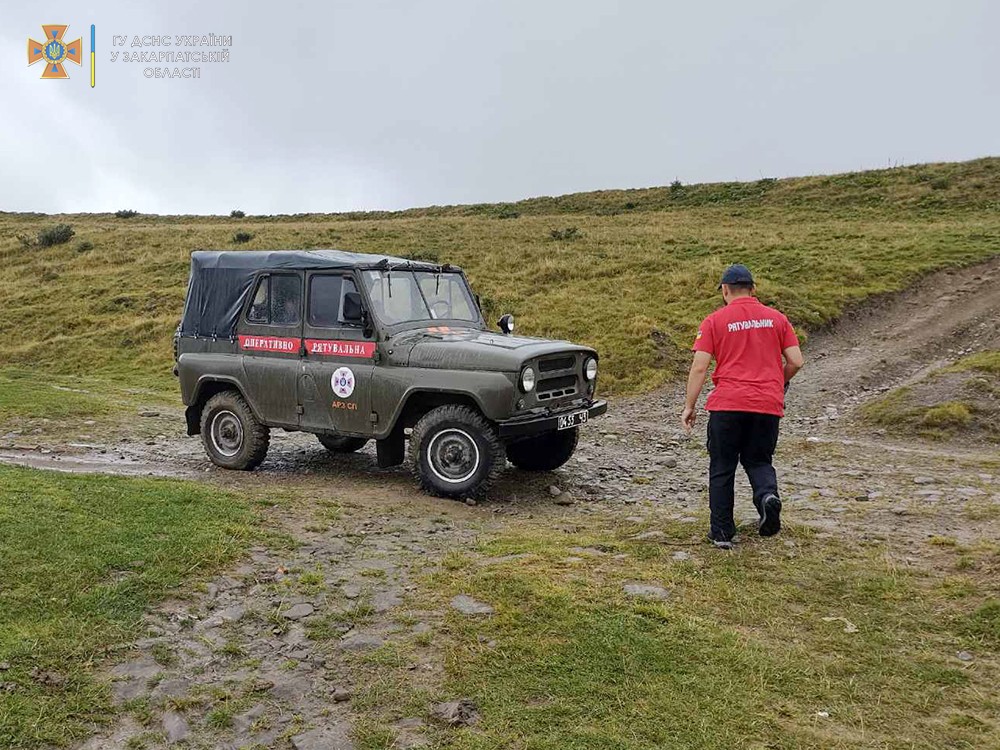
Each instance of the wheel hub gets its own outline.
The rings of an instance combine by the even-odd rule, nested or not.
[[[214,415],[212,419],[210,434],[213,446],[222,456],[231,457],[236,455],[242,447],[244,436],[242,423],[234,413],[227,410],[223,410]]]
[[[428,447],[428,459],[431,470],[442,481],[452,484],[462,483],[471,478],[479,468],[480,460],[479,449],[474,439],[465,431],[455,428],[450,428],[441,431],[432,438]]]

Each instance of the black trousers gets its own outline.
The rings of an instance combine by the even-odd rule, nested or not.
[[[778,437],[780,417],[773,415],[733,411],[712,411],[709,418],[707,447],[710,456],[709,491],[712,537],[718,539],[731,539],[735,533],[734,511],[734,482],[737,465],[742,464],[752,486],[754,504],[760,513],[760,501],[769,494],[778,495],[777,479],[772,460]]]

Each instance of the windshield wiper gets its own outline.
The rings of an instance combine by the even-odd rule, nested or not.
[[[411,273],[414,282],[423,302],[428,315],[428,320],[434,320],[433,313],[419,282],[419,280],[416,275]]]

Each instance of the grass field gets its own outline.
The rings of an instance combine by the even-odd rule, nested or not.
[[[637,750],[654,747],[847,748],[974,748],[997,744],[1000,609],[995,584],[1000,555],[995,544],[928,543],[911,554],[933,566],[902,564],[885,543],[848,542],[792,524],[776,545],[750,539],[735,553],[700,562],[689,527],[664,522],[664,544],[634,541],[643,526],[594,516],[576,530],[503,517],[504,531],[423,570],[409,605],[427,612],[449,612],[435,641],[394,643],[362,659],[355,704],[359,748],[389,748],[393,720],[425,713],[432,697],[469,695],[479,702],[485,719],[472,730],[431,730],[439,746],[459,750],[497,748]],[[717,278],[728,262],[747,262],[757,273],[762,298],[783,308],[804,333],[826,324],[855,302],[903,288],[923,273],[994,257],[1000,247],[1000,158],[832,176],[602,192],[490,205],[434,207],[389,213],[243,217],[0,214],[0,424],[20,437],[53,430],[68,438],[105,430],[147,404],[177,400],[171,353],[192,250],[333,247],[449,261],[466,267],[491,316],[514,311],[521,332],[593,343],[602,353],[602,389],[617,393],[648,390],[678,377],[700,318],[718,305]],[[138,637],[142,609],[239,555],[250,533],[252,500],[181,482],[63,475],[0,467],[0,748],[67,744],[110,716],[109,692],[93,676]],[[995,390],[996,352],[964,358],[934,376],[954,386],[938,403],[911,402],[909,392],[875,403],[868,417],[934,436],[980,416],[981,380]],[[431,646],[444,650],[445,668],[434,696],[414,690],[412,653]],[[461,592],[492,603],[496,616],[473,620],[450,612],[449,599]],[[663,586],[667,598],[651,602],[624,595],[623,584],[633,581]],[[75,233],[66,241],[44,246],[38,235],[66,223]],[[675,560],[674,551],[691,549],[691,559]]]
[[[93,678],[106,655],[133,642],[140,633],[140,617],[147,606],[181,584],[210,573],[239,553],[250,533],[251,517],[247,502],[198,485],[173,481],[66,475],[0,466],[0,666],[0,748],[56,746],[86,735],[94,724],[109,720],[109,688]]]
[[[944,546],[938,574],[900,565],[881,545],[850,547],[798,527],[778,546],[750,537],[739,553],[702,559],[702,549],[687,547],[691,532],[681,524],[658,526],[668,532],[666,542],[637,542],[630,538],[639,528],[593,525],[577,535],[528,527],[488,541],[480,549],[455,553],[442,570],[427,574],[421,606],[447,609],[449,597],[462,592],[494,606],[496,614],[476,619],[451,612],[445,625],[447,676],[442,695],[473,697],[484,716],[472,729],[440,733],[434,747],[469,750],[506,747],[539,750],[645,750],[649,748],[965,748],[994,746],[1000,700],[994,688],[1000,632],[1000,603],[990,597],[997,547]],[[374,679],[359,701],[367,713],[359,745],[370,750],[388,746],[389,734],[375,717],[389,721],[425,706],[428,696],[407,691],[406,671],[415,658],[406,648],[372,657]],[[631,581],[664,587],[666,599],[652,601],[625,595],[623,585]],[[691,559],[677,561],[675,552],[692,548]],[[965,663],[956,655],[967,649],[977,663]]]
[[[462,264],[483,296],[491,319],[503,311],[514,311],[524,333],[572,339],[595,345],[602,354],[603,389],[618,393],[652,388],[676,376],[700,319],[719,304],[715,284],[725,264],[744,261],[758,274],[761,297],[782,307],[803,331],[826,323],[848,306],[872,295],[900,289],[917,276],[942,267],[970,263],[996,254],[1000,237],[1000,159],[993,158],[958,164],[936,164],[833,176],[599,192],[502,204],[426,208],[394,213],[229,217],[0,214],[0,296],[5,302],[0,321],[0,362],[64,374],[97,376],[170,391],[171,337],[182,309],[190,252],[198,248],[295,248],[330,247],[422,257]],[[67,242],[46,247],[37,243],[38,233],[64,222],[76,232]],[[246,243],[233,242],[237,231],[253,236]]]

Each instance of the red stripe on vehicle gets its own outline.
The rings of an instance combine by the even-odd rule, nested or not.
[[[373,358],[377,345],[373,342],[366,342],[335,340],[329,340],[305,339],[307,353],[312,355],[366,358]]]
[[[239,335],[239,342],[241,349],[255,351],[261,351],[287,353],[298,353],[301,340],[297,338],[265,336]]]

